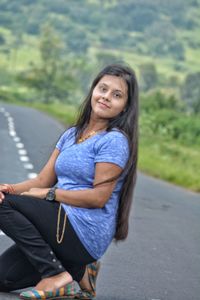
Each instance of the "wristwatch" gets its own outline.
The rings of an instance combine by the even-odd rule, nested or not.
[[[46,195],[46,198],[44,198],[48,201],[55,201],[55,195],[56,197],[55,192],[57,188],[57,187],[52,187],[52,189],[51,187]]]

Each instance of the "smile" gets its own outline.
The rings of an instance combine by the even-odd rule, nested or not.
[[[111,108],[109,106],[104,103],[100,102],[97,103],[103,108]]]

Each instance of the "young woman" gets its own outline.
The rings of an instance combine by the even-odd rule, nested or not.
[[[99,265],[97,261],[105,252],[112,240],[124,240],[128,233],[128,221],[136,178],[138,131],[138,89],[137,82],[134,72],[129,67],[121,65],[109,65],[102,70],[94,80],[80,111],[79,117],[75,125],[67,130],[60,138],[48,162],[36,178],[13,185],[5,184],[0,184],[0,229],[16,243],[5,251],[0,257],[0,291],[9,291],[34,286],[34,288],[20,294],[21,299],[54,299],[58,297],[67,297],[83,299],[90,299],[95,296],[95,286]],[[73,280],[79,283],[81,289],[77,294],[73,289]]]

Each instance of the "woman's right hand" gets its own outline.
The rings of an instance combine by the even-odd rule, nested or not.
[[[1,204],[5,197],[5,194],[3,193],[9,193],[9,185],[4,184],[0,184],[0,204]]]

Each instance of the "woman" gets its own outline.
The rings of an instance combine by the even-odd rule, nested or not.
[[[112,240],[124,240],[128,233],[128,221],[136,177],[137,152],[138,102],[138,87],[134,72],[128,67],[120,65],[109,65],[102,70],[93,81],[89,93],[84,102],[77,123],[61,136],[48,162],[36,178],[13,185],[4,184],[0,186],[0,228],[16,243],[0,256],[0,291],[10,291],[31,286],[36,287],[20,294],[21,299],[52,299],[63,296],[82,299],[90,299],[95,296],[95,286],[99,265],[96,261],[102,257]],[[73,280],[78,282],[81,288],[78,294],[73,291]]]

